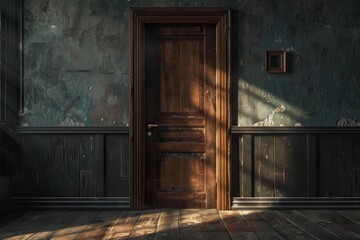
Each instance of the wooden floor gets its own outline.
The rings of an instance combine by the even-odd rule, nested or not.
[[[14,212],[0,218],[0,239],[212,239],[216,240],[229,239],[319,239],[360,239],[360,210],[286,210],[277,211],[273,210],[259,211],[218,211],[213,209],[207,210],[191,209],[193,210],[149,210],[141,212],[127,211],[46,211]]]

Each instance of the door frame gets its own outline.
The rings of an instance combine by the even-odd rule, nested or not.
[[[225,210],[230,208],[230,141],[229,137],[230,121],[230,14],[230,10],[226,8],[131,8],[131,15],[132,20],[131,47],[131,72],[130,95],[130,147],[130,208],[134,210],[142,210],[145,206],[145,106],[145,64],[144,59],[145,25],[168,24],[188,24],[193,23],[214,25],[216,29],[216,141],[216,203],[218,210]]]

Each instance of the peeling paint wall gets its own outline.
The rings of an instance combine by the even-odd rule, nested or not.
[[[130,7],[228,7],[232,9],[233,19],[232,29],[234,58],[232,64],[232,81],[236,81],[233,98],[235,109],[231,112],[239,117],[231,124],[243,126],[251,126],[258,122],[263,121],[279,106],[283,105],[286,110],[273,115],[273,126],[334,126],[340,118],[360,120],[360,20],[360,1],[356,0],[226,0],[121,0],[25,0],[24,49],[24,75],[26,112],[21,117],[21,124],[25,126],[128,126],[129,99],[130,37]],[[291,72],[286,74],[269,74],[265,72],[265,51],[284,49],[289,51]]]
[[[292,1],[254,1],[248,4],[239,21],[240,40],[239,55],[238,124],[242,126],[248,126],[267,117],[274,108],[282,104],[286,107],[285,111],[274,116],[274,126],[292,126],[296,125],[309,126],[334,126],[340,117],[360,119],[360,72],[359,68],[360,58],[360,1],[325,1],[296,0]],[[285,49],[290,53],[290,62],[291,72],[287,74],[268,74],[264,72],[264,54],[266,50],[278,50]]]
[[[129,94],[129,3],[123,1],[53,0],[30,0],[25,2],[24,45],[24,62],[25,112],[22,118],[21,124],[27,126],[124,126],[128,125]]]

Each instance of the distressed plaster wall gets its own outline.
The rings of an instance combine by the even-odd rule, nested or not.
[[[360,120],[360,29],[360,2],[356,0],[184,0],[33,0],[24,0],[25,11],[24,24],[24,61],[25,111],[20,123],[25,126],[48,126],[69,125],[92,126],[128,126],[129,96],[130,40],[130,7],[228,7],[233,10],[232,43],[233,56],[232,69],[232,102],[233,125],[250,126],[266,118],[277,107],[283,105],[287,110],[273,114],[273,126],[334,126],[340,117]],[[267,74],[264,70],[265,50],[287,49],[290,54],[291,72],[286,74]]]

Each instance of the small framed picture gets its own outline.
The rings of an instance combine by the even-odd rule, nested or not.
[[[284,50],[280,50],[278,51],[266,51],[266,72],[271,73],[286,73],[287,69],[286,68],[286,51]]]

